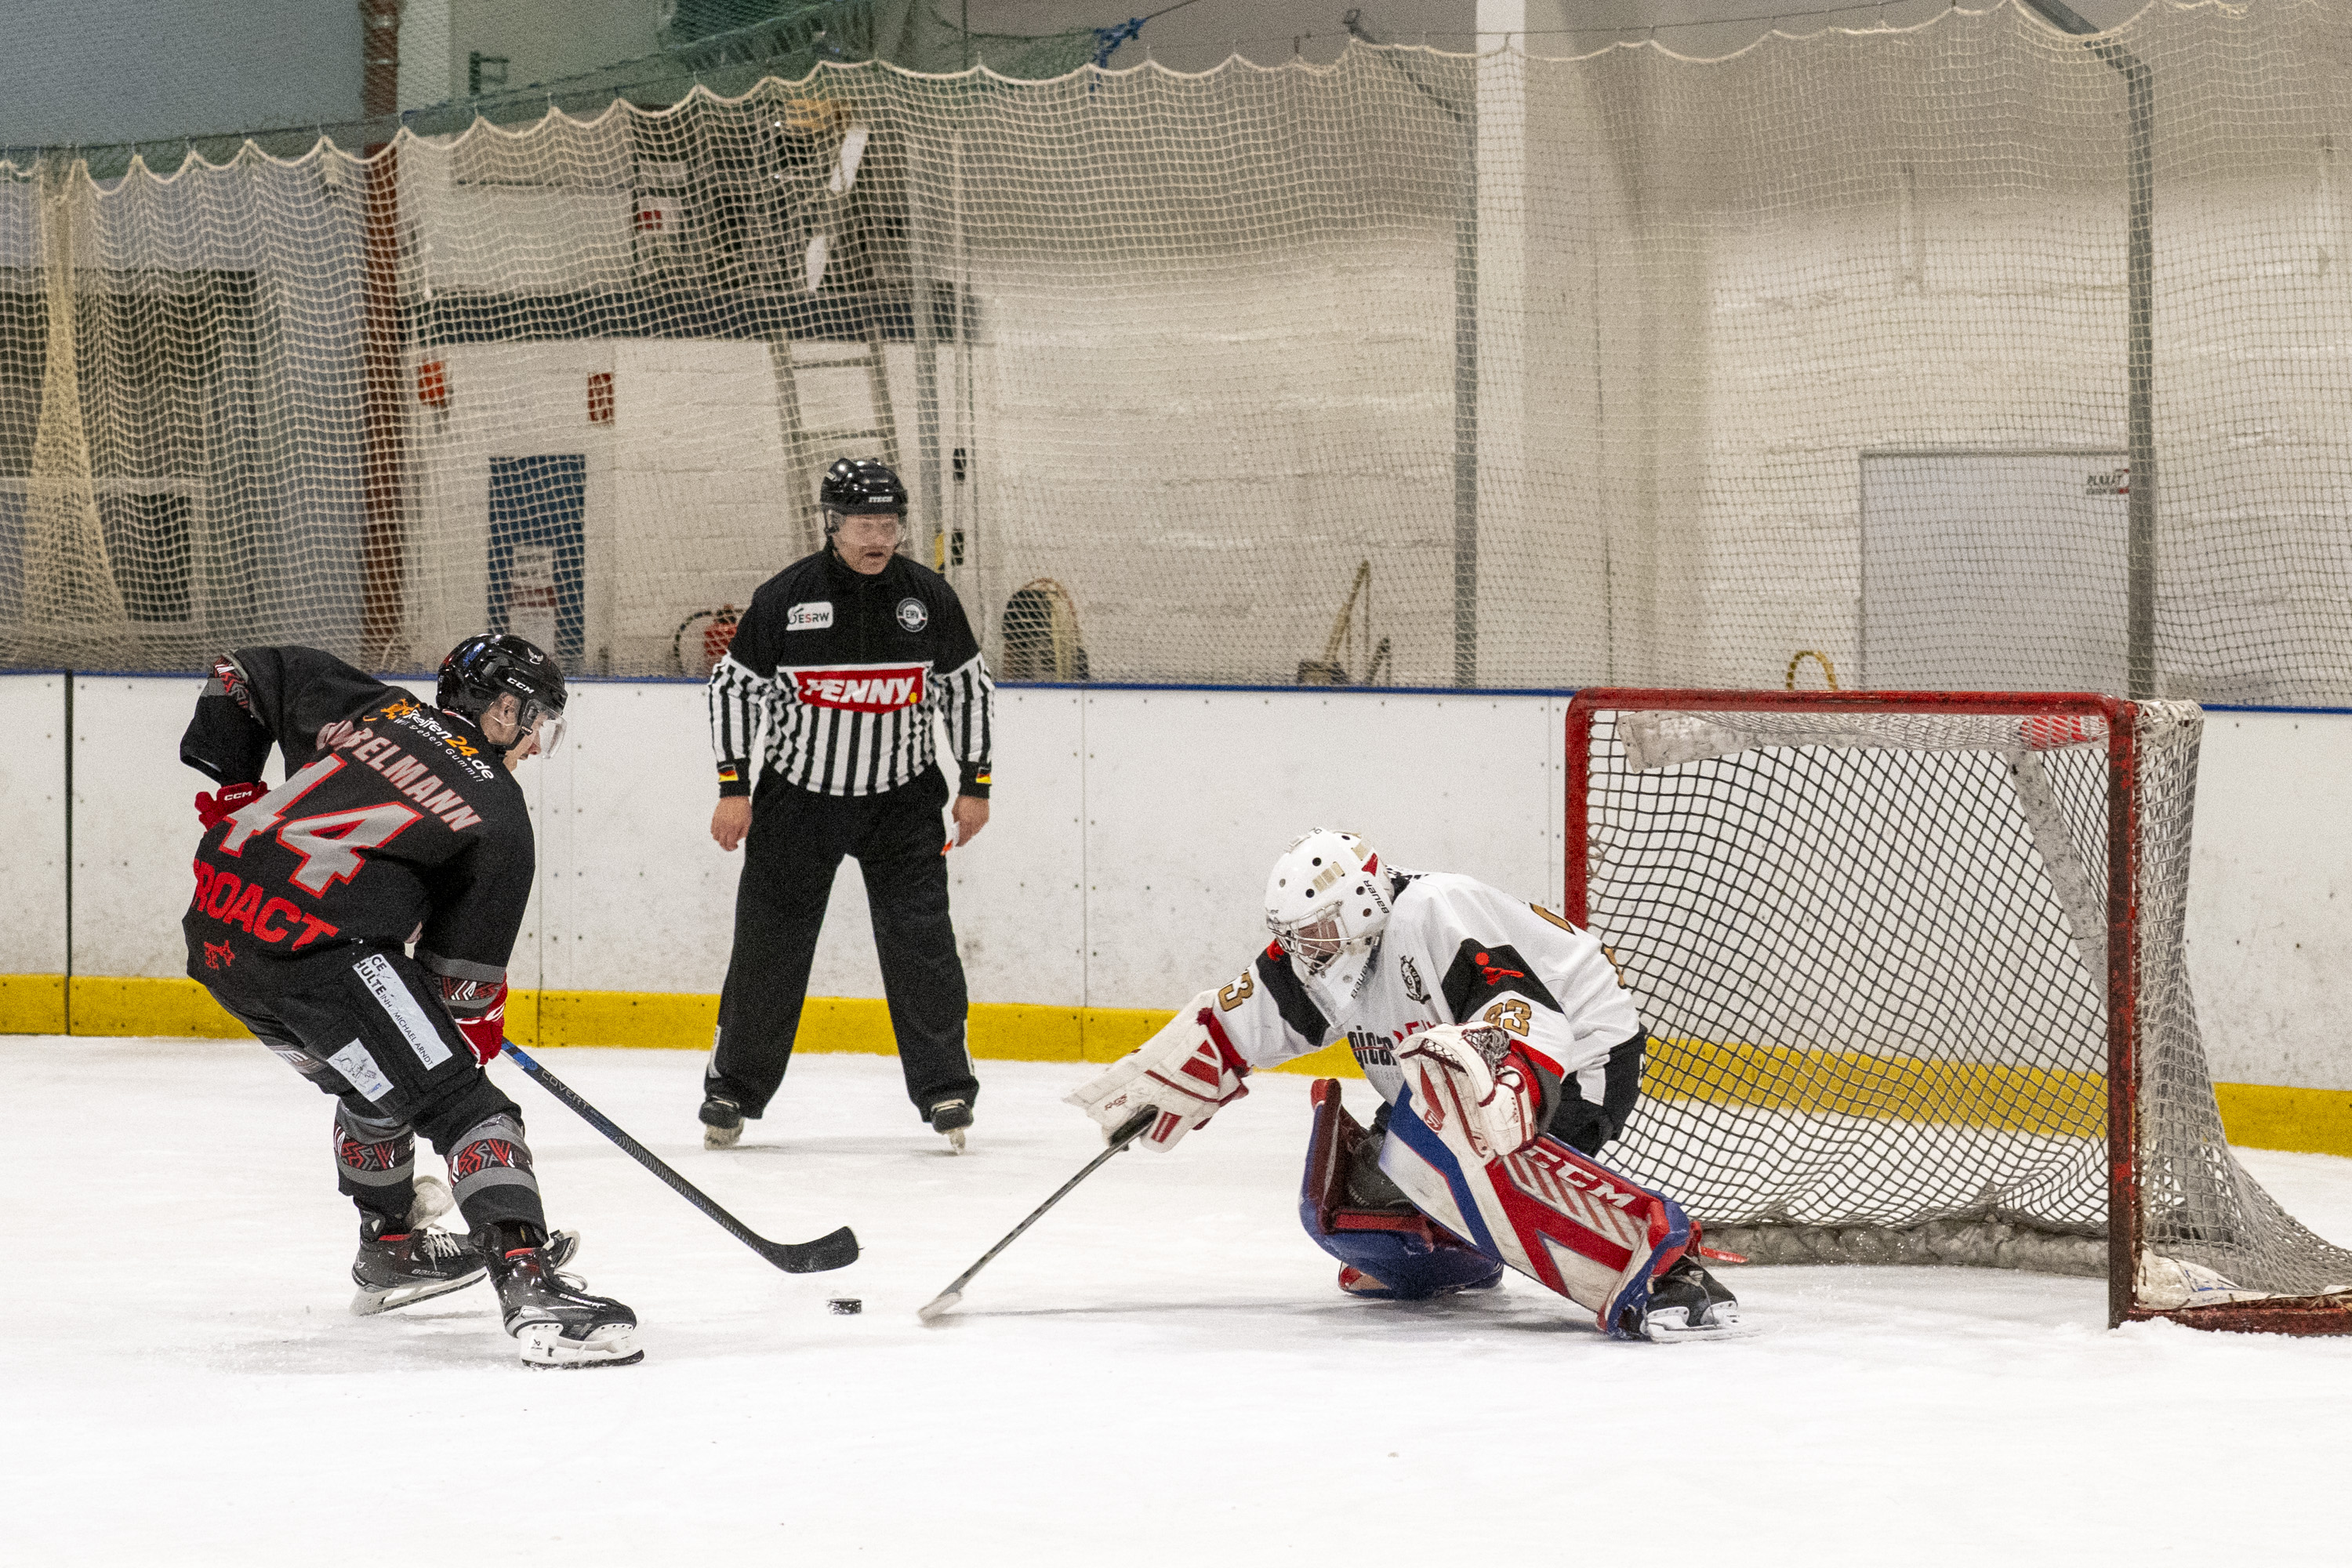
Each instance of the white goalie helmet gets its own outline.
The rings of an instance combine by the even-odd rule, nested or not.
[[[1377,853],[1356,834],[1318,827],[1296,839],[1277,860],[1268,878],[1265,904],[1267,927],[1306,976],[1336,984],[1349,977],[1339,972],[1358,969],[1378,941],[1391,911],[1390,895]]]

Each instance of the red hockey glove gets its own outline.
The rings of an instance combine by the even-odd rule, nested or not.
[[[195,795],[194,804],[203,828],[208,830],[267,793],[266,785],[257,782],[225,784],[216,794],[200,792]]]
[[[504,1015],[509,987],[502,980],[495,984],[443,976],[442,983],[443,1000],[457,1029],[478,1064],[485,1066],[502,1052],[504,1037]]]

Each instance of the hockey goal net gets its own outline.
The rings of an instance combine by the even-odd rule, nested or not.
[[[2188,983],[2184,927],[2200,711],[2195,704],[2043,694],[1585,690],[1568,710],[1567,910],[1609,943],[1654,1037],[1643,1114],[1612,1157],[1631,1173],[1667,1190],[1706,1223],[1712,1241],[1759,1261],[1983,1264],[2107,1277],[2111,1322],[2163,1316],[2204,1328],[2352,1332],[2352,1257],[2301,1226],[2242,1169],[2224,1139]]]

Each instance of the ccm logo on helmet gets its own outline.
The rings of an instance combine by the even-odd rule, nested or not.
[[[928,664],[891,666],[859,666],[789,669],[799,701],[810,706],[860,712],[886,712],[918,705],[925,700]]]

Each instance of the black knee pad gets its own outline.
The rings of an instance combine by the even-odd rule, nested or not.
[[[404,1225],[414,1198],[415,1139],[406,1122],[363,1115],[339,1100],[333,1123],[339,1188],[364,1210],[387,1215],[395,1223]]]
[[[470,1226],[518,1221],[545,1228],[544,1214],[531,1158],[520,1120],[502,1111],[469,1128],[446,1150],[455,1201]]]

